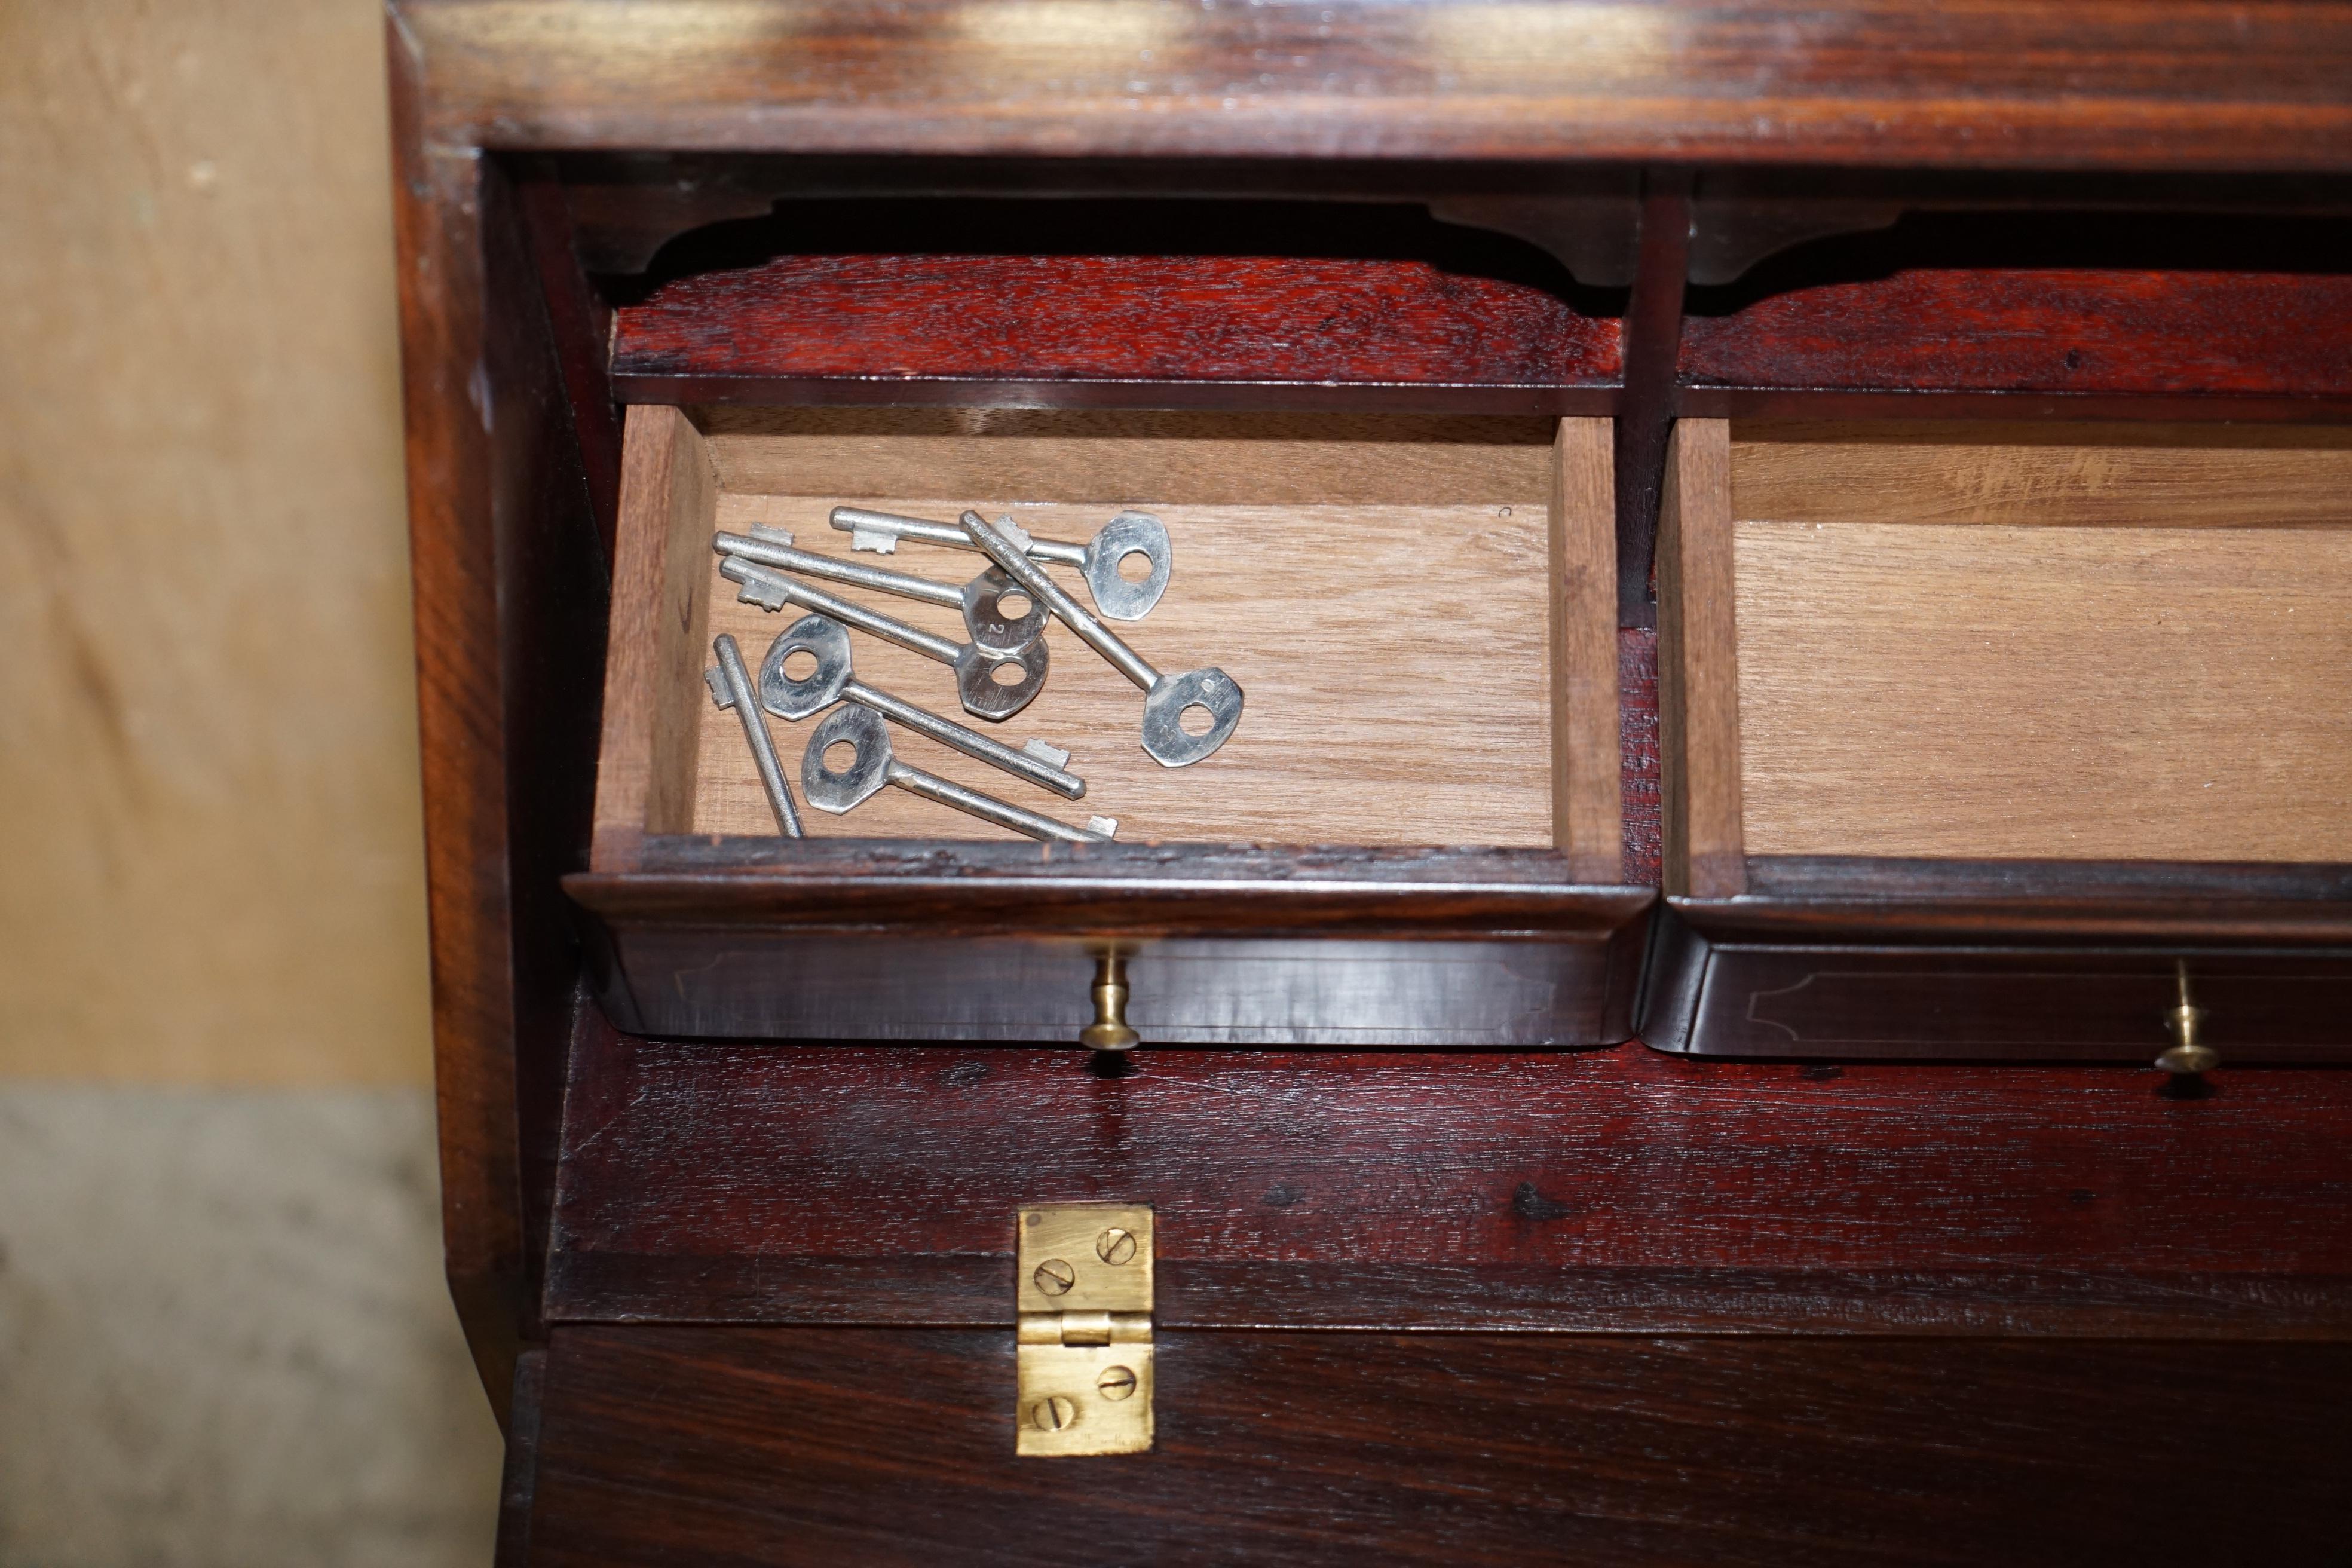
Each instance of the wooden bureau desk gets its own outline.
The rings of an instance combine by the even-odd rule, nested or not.
[[[389,17],[449,1279],[509,1447],[502,1563],[2343,1561],[2352,1537],[2352,5],[1322,4],[402,1]],[[1044,850],[896,795],[777,838],[740,731],[701,682],[719,633],[756,653],[781,626],[715,574],[710,532],[782,525],[824,552],[831,504],[1013,510],[1070,539],[1127,505],[1165,515],[1181,564],[1137,646],[1233,671],[1252,704],[1224,752],[1172,773],[1135,750],[1129,689],[1058,626],[1037,730],[1078,752],[1121,840]],[[1097,1057],[1076,1032],[1118,1005],[1145,1048]],[[884,685],[941,682],[860,645]],[[1038,1458],[1117,1429],[1132,1453]]]

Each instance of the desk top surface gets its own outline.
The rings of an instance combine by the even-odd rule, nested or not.
[[[1838,3],[1799,8],[1751,0],[1643,4],[1328,0],[1317,4],[1156,0],[691,0],[651,6],[573,0],[394,0],[391,41],[422,91],[434,141],[454,147],[1076,157],[1553,160],[1964,168],[2321,172],[2352,169],[2352,5],[2120,0]]]

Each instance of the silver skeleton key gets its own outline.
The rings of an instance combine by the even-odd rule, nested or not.
[[[736,710],[781,831],[788,838],[803,837],[798,815],[736,639],[731,635],[720,634],[713,642],[719,665],[705,672],[716,706]]]
[[[898,762],[892,755],[887,726],[878,713],[864,706],[845,704],[835,709],[811,734],[802,762],[803,790],[813,806],[833,814],[845,814],[888,784],[1037,839],[1077,843],[1105,842],[1115,838],[1118,824],[1111,818],[1094,816],[1086,828],[1076,827]],[[847,768],[836,771],[826,762],[825,752],[841,742],[849,744],[856,754]]]
[[[739,599],[775,612],[790,603],[947,664],[955,671],[960,699],[967,711],[992,721],[1002,721],[1024,708],[1043,687],[1050,664],[1046,642],[1041,637],[1015,650],[999,652],[942,637],[742,558],[730,555],[719,561],[720,574],[740,584]],[[998,678],[1008,670],[1018,678],[1006,682]]]
[[[1013,652],[1043,635],[1050,615],[999,569],[992,566],[961,588],[920,577],[793,549],[793,534],[784,530],[756,524],[750,535],[720,531],[714,536],[712,549],[721,556],[733,555],[768,566],[960,610],[971,643],[987,652]],[[1018,617],[1005,616],[1001,601],[1008,595],[1028,599],[1029,609]]]
[[[1164,523],[1150,512],[1120,511],[1084,545],[1034,538],[1005,519],[1001,526],[1029,559],[1080,566],[1097,611],[1105,617],[1124,622],[1142,619],[1163,595],[1172,573],[1172,550]],[[973,549],[972,542],[955,526],[854,507],[836,506],[828,516],[832,528],[853,533],[853,550],[894,552],[898,540],[909,539],[954,548]],[[1120,565],[1129,555],[1142,555],[1150,568],[1142,579],[1130,582],[1120,574]]]
[[[1140,730],[1143,750],[1164,766],[1180,767],[1193,764],[1214,753],[1234,731],[1244,702],[1241,687],[1215,667],[1165,677],[1070,598],[1001,529],[972,510],[961,513],[961,526],[1021,587],[1044,603],[1078,636],[1147,694]],[[1184,731],[1181,716],[1194,706],[1202,709],[1212,720],[1206,731],[1196,736]]]
[[[810,615],[794,623],[774,640],[759,670],[758,689],[766,710],[788,721],[803,720],[841,700],[861,705],[943,744],[1074,800],[1085,795],[1086,782],[1064,770],[1070,753],[1034,740],[1018,751],[855,679],[848,635],[840,624],[822,615]],[[796,679],[786,673],[786,661],[795,653],[805,653],[816,662],[813,673]]]

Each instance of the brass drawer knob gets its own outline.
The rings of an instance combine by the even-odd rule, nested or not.
[[[1126,1022],[1125,1010],[1129,994],[1122,954],[1114,949],[1098,953],[1091,993],[1095,1014],[1094,1022],[1080,1031],[1079,1042],[1094,1050],[1121,1052],[1130,1050],[1139,1044],[1139,1035]]]
[[[2155,1066],[2168,1073],[2182,1076],[2199,1075],[2219,1065],[2219,1053],[2198,1038],[2207,1012],[2193,1004],[2186,961],[2177,962],[2177,1003],[2165,1016],[2165,1025],[2174,1043],[2155,1058]]]

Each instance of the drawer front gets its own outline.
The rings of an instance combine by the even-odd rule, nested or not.
[[[2206,1011],[2200,1037],[2220,1052],[2223,1063],[2352,1060],[2352,952],[2272,953],[2213,951],[2075,951],[1720,944],[1706,953],[1686,1028],[1662,1027],[1652,1045],[1702,1055],[1751,1057],[2060,1058],[2150,1060],[2168,1043],[2163,1018],[2176,1000],[2177,965],[2187,963],[2196,1004]]]
[[[1509,939],[1463,941],[1276,938],[1123,941],[1131,993],[1125,1016],[1148,1043],[1304,1046],[1527,1047],[1612,1045],[1630,1037],[1639,931],[1612,940]],[[628,1029],[678,1037],[1071,1042],[1092,1018],[1093,947],[1075,938],[967,936],[936,940],[871,933],[648,927],[605,931],[600,986],[606,1009]]]

